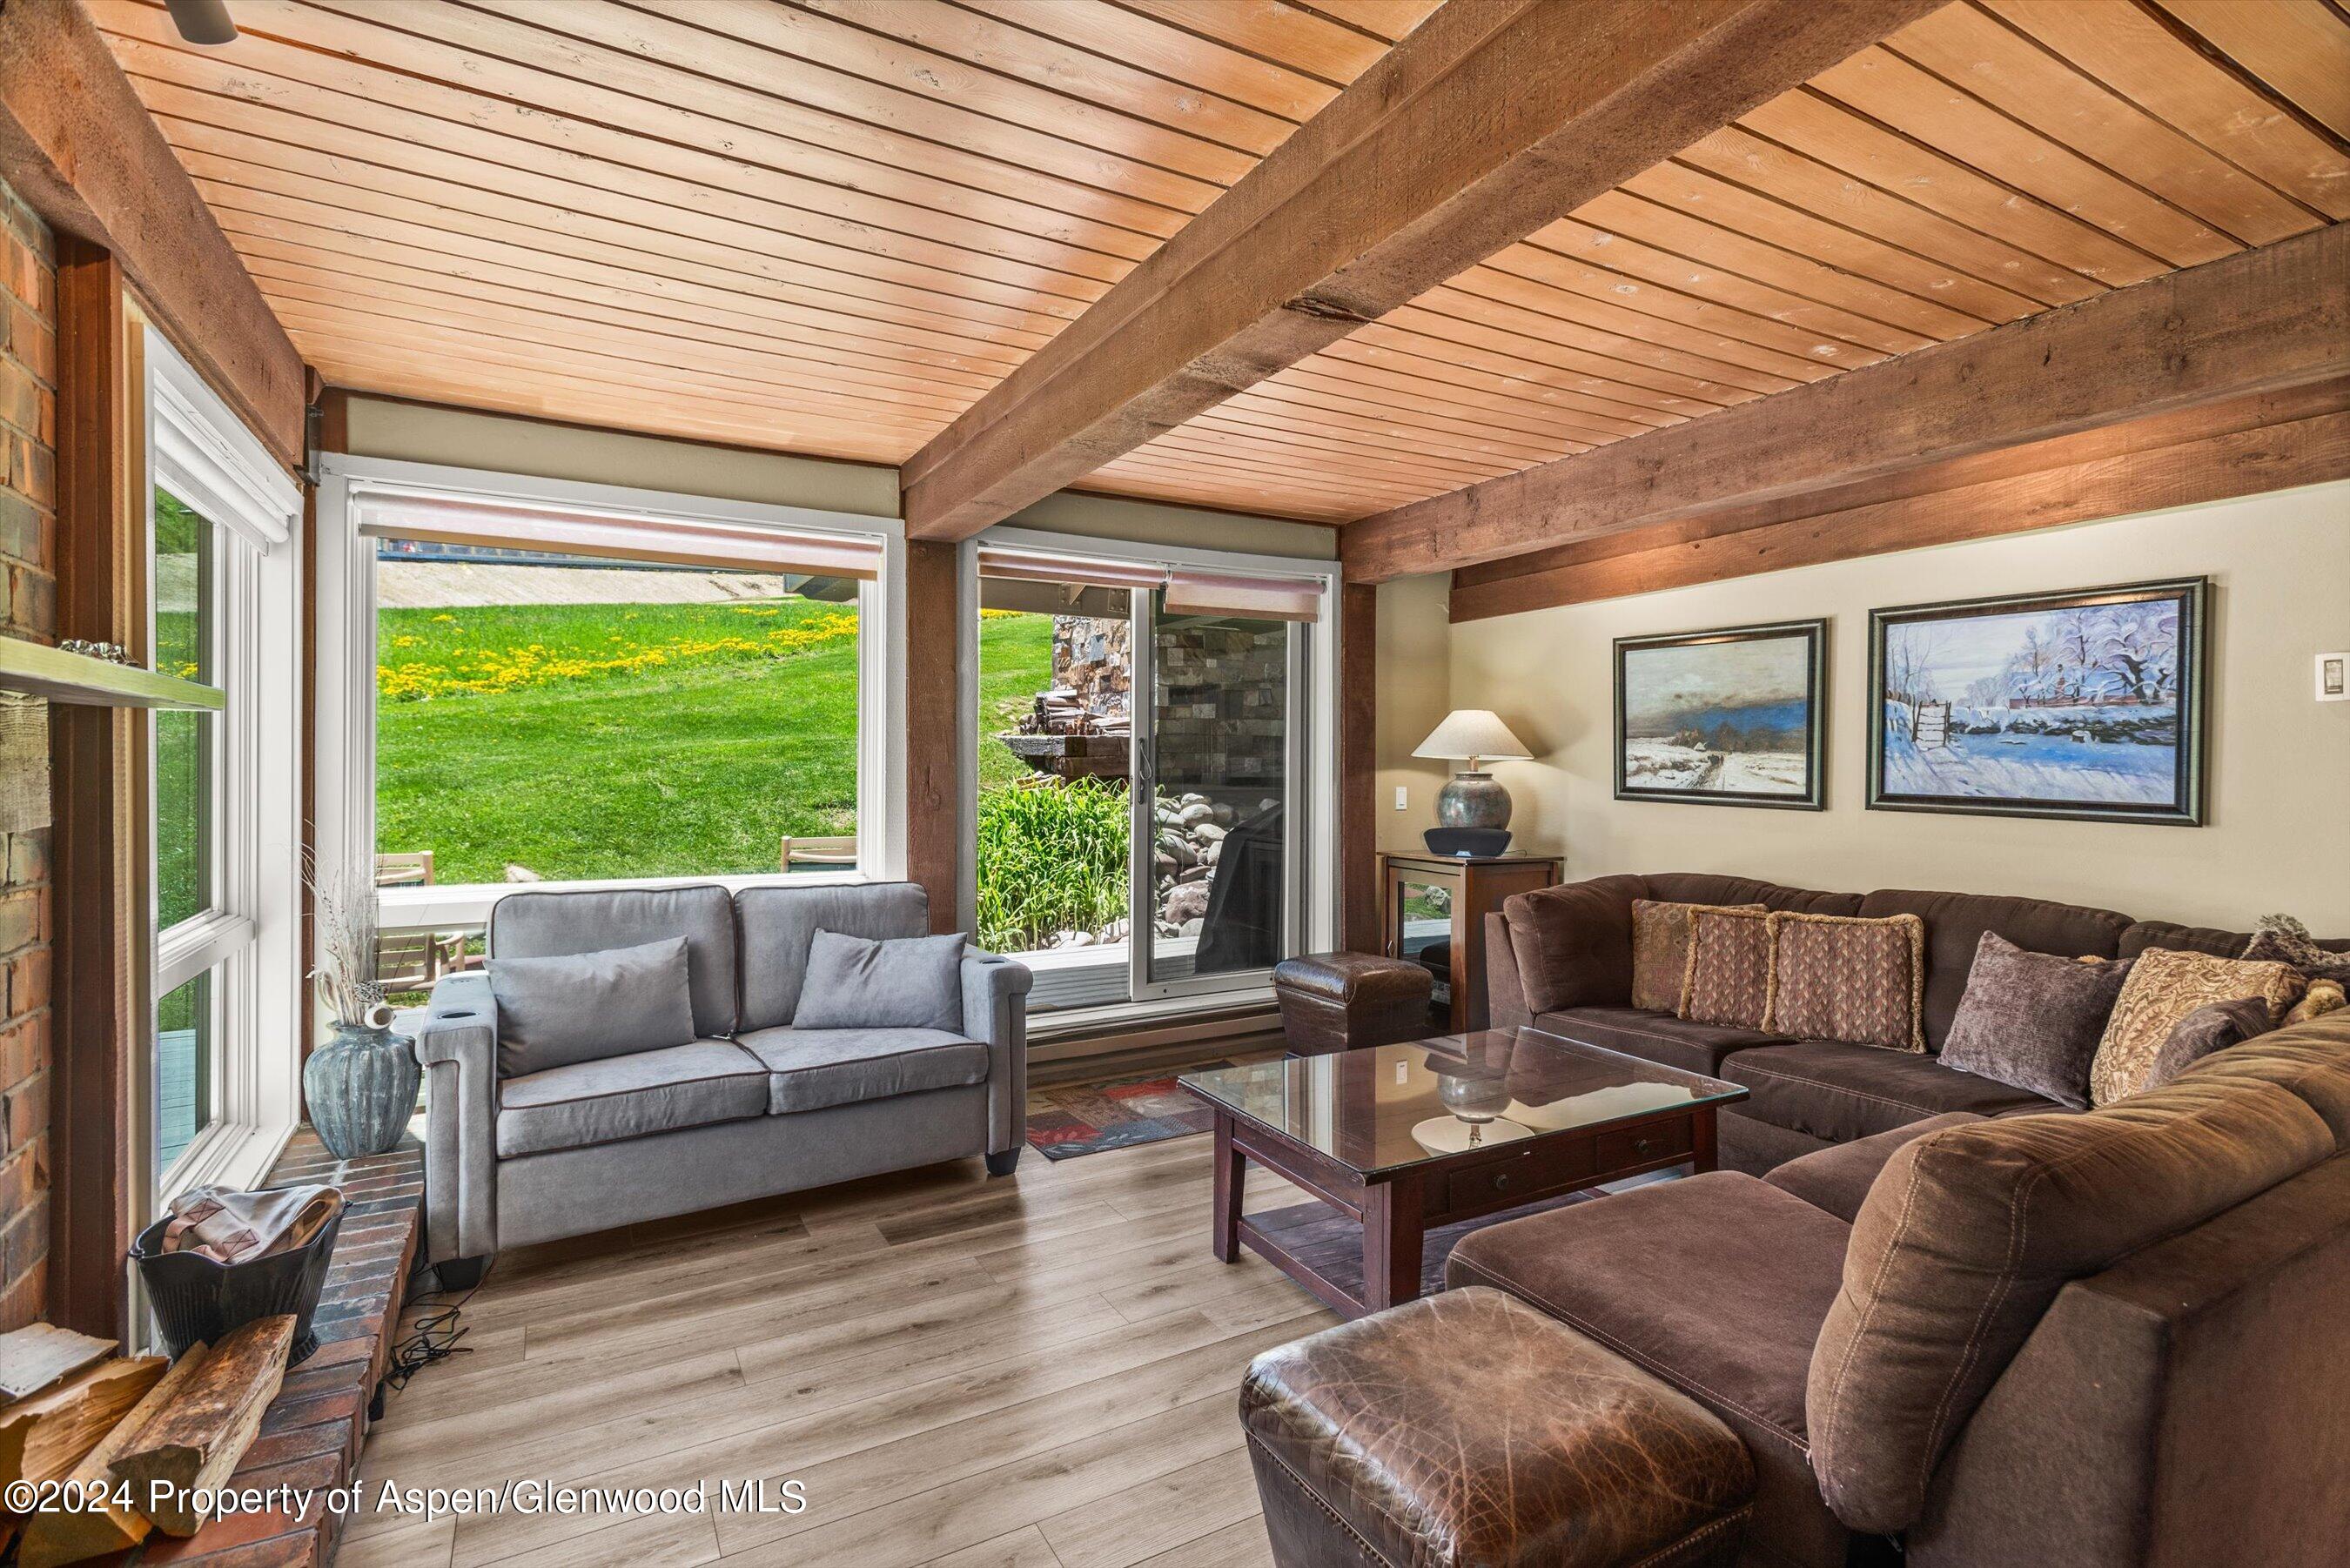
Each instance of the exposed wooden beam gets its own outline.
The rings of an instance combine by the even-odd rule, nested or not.
[[[910,532],[941,540],[965,537],[1336,340],[1938,6],[1933,0],[1451,0],[920,452],[901,471]]]
[[[1687,523],[1650,526],[1553,551],[1511,562],[1456,573],[1450,618],[1457,622],[1648,592],[1878,554],[1980,539],[2350,478],[2350,380],[2229,404],[2225,418],[2173,416],[2129,428],[2130,440],[2092,442],[2077,436],[2034,446],[2034,462],[1995,464],[1971,458],[1901,476],[1916,483],[1846,487],[1803,514],[1757,518],[1752,509],[1710,520],[1738,524],[1715,529]]]
[[[113,252],[149,314],[281,461],[298,468],[304,452],[304,363],[78,0],[8,0],[0,8],[0,176],[56,230]]]
[[[1350,579],[1374,581],[1509,557],[1571,539],[1733,508],[2244,395],[2329,380],[2350,373],[2350,229],[2336,225],[2233,257],[2168,275],[1979,334],[1367,518],[1344,530],[1341,553]]]

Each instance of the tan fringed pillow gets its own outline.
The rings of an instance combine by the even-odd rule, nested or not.
[[[1834,1041],[1921,1054],[1926,1048],[1922,1030],[1925,936],[1923,919],[1913,914],[1869,918],[1782,912],[1768,917],[1774,944],[1773,1002],[1764,1028],[1796,1039]]]
[[[1762,1028],[1771,1002],[1773,945],[1769,914],[1693,906],[1690,917],[1689,965],[1679,1015],[1699,1023],[1757,1030]]]
[[[1691,912],[1700,909],[1753,913],[1767,913],[1763,905],[1716,906],[1637,899],[1632,902],[1632,981],[1629,999],[1632,1007],[1679,1013],[1688,976]]]
[[[2137,959],[2117,1000],[2091,1067],[2092,1105],[2104,1107],[2137,1091],[2176,1025],[2191,1012],[2214,1002],[2255,997],[2267,1005],[2272,1024],[2280,1022],[2307,989],[2307,978],[2288,963],[2229,959],[2180,950],[2149,949]]]
[[[2342,981],[2330,979],[2311,979],[2306,994],[2285,1015],[2282,1023],[2287,1026],[2307,1022],[2350,1005],[2350,999]]]

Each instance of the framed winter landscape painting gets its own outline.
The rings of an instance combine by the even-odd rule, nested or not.
[[[1616,799],[1814,809],[1824,806],[1825,619],[1616,640],[1615,649]]]
[[[1871,685],[1875,712],[1869,756],[1869,808],[2073,817],[2196,826],[2202,824],[2206,687],[2204,673],[2208,579],[2193,578],[2069,593],[1998,598],[1872,611]]]

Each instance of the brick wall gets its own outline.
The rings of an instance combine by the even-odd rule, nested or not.
[[[0,705],[0,1332],[38,1318],[44,1307],[48,1231],[48,1099],[50,957],[48,729],[43,704]],[[56,291],[54,240],[47,228],[5,184],[0,184],[0,634],[54,641],[56,630],[55,556]]]

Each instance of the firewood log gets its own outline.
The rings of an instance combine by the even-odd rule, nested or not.
[[[111,1452],[108,1468],[114,1480],[129,1484],[133,1501],[156,1528],[172,1536],[191,1536],[206,1521],[194,1492],[208,1491],[227,1480],[253,1442],[266,1409],[280,1389],[296,1326],[293,1315],[279,1315],[243,1325],[223,1336],[172,1399],[148,1415],[137,1434]]]
[[[170,1364],[163,1356],[118,1357],[104,1361],[43,1392],[0,1409],[0,1489],[21,1480],[36,1485],[67,1476],[152,1387]]]
[[[0,1336],[0,1400],[20,1400],[114,1353],[115,1342],[84,1334],[44,1323],[36,1323]]]
[[[139,1544],[151,1533],[150,1521],[140,1512],[118,1507],[108,1494],[117,1484],[109,1470],[113,1459],[130,1447],[145,1423],[169,1406],[195,1377],[206,1357],[204,1345],[191,1346],[63,1480],[65,1492],[88,1506],[46,1508],[30,1515],[18,1548],[17,1568],[52,1568]]]

